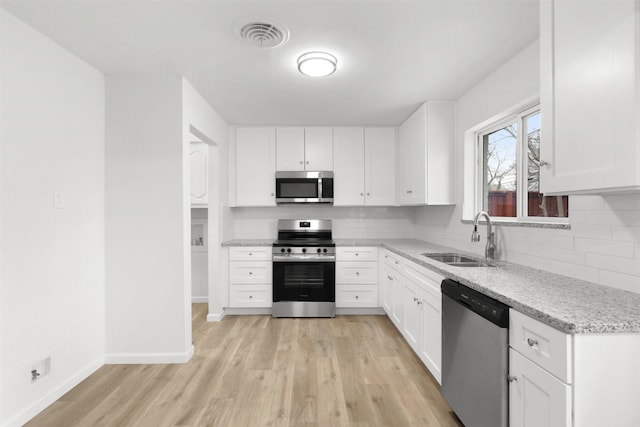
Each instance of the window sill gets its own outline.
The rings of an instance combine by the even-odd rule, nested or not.
[[[516,221],[518,220],[509,221],[510,220],[491,219],[491,224],[496,225],[514,227],[540,228],[555,229],[559,229],[570,230],[572,226],[568,223],[544,222]],[[460,223],[473,225],[474,221],[472,220],[462,219]],[[486,220],[481,220],[478,224],[486,224]]]

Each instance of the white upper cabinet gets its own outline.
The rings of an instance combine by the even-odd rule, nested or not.
[[[281,171],[301,171],[305,170],[304,127],[284,127],[276,129],[276,149],[277,153],[276,164],[276,170]]]
[[[236,178],[236,206],[275,206],[275,168],[276,164],[275,155],[275,127],[267,128],[236,128],[235,154]]]
[[[333,127],[282,127],[276,129],[277,139],[277,157],[276,166],[278,171],[300,171],[304,170],[315,171],[333,171]]]
[[[204,142],[197,141],[190,143],[190,184],[191,206],[194,207],[208,207],[208,145]]]
[[[364,127],[335,127],[334,133],[334,205],[351,206],[364,205],[365,170],[364,141]]]
[[[365,145],[364,149],[365,169],[365,205],[372,206],[388,206],[395,205],[396,193],[396,128],[365,128]]]
[[[599,193],[611,191],[640,190],[640,36],[640,2],[632,0],[604,0],[582,1],[555,0],[540,2],[541,86],[541,107],[542,121],[540,157],[547,164],[541,167],[541,189],[545,194],[578,193]]]
[[[399,131],[398,160],[398,195],[397,200],[399,205],[441,205],[454,204],[454,104],[450,102],[430,102],[424,104],[401,125]]]
[[[334,205],[351,206],[389,206],[395,204],[395,161],[396,155],[395,128],[335,127],[334,132]]]

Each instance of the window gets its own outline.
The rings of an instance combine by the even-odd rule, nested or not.
[[[478,132],[479,170],[481,174],[478,180],[480,189],[479,199],[482,203],[478,210],[487,211],[491,217],[511,218],[523,221],[549,221],[562,222],[557,218],[568,218],[568,196],[546,196],[540,192],[540,113],[538,105]]]

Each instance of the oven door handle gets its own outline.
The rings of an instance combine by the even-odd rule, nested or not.
[[[335,262],[335,256],[329,255],[324,255],[320,256],[314,255],[275,255],[275,253],[272,257],[272,262]]]

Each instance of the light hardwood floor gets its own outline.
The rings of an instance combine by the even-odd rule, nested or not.
[[[206,304],[193,304],[193,337],[196,355],[185,365],[106,365],[61,398],[30,422],[27,426],[340,426],[462,426],[440,394],[438,384],[424,367],[386,316],[340,316],[333,319],[274,319],[268,316],[230,316],[217,323],[206,323]]]

